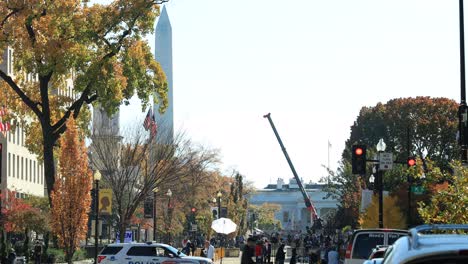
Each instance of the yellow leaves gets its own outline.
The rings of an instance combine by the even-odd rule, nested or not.
[[[397,204],[397,198],[390,196],[384,196],[383,207],[383,222],[384,228],[391,228],[402,229],[406,228],[405,217],[399,208]],[[379,226],[378,223],[379,216],[378,211],[378,196],[374,195],[371,203],[364,213],[361,214],[358,221],[362,228],[376,228]]]

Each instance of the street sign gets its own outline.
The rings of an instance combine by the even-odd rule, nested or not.
[[[379,170],[388,170],[392,169],[393,165],[393,157],[392,153],[389,153],[383,152],[379,154]]]
[[[196,224],[192,224],[191,226],[191,230],[192,232],[196,232],[197,230],[197,225]]]
[[[422,186],[411,186],[411,192],[415,194],[423,194],[425,192],[425,188]]]

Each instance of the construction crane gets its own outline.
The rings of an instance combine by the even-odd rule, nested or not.
[[[318,217],[316,209],[311,201],[310,197],[309,196],[306,192],[291,161],[287,152],[277,131],[271,118],[271,114],[269,113],[265,115],[264,114],[264,118],[267,118],[279,143],[286,159],[297,183],[302,194],[307,209],[310,211],[311,215],[311,220],[315,221],[318,220]]]

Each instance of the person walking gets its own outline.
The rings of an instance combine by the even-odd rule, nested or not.
[[[209,240],[206,240],[205,243],[205,250],[206,254],[205,252],[207,258],[212,259],[210,260],[214,261],[214,249],[215,251],[213,244],[212,246]]]
[[[42,250],[42,246],[40,241],[37,241],[34,247],[34,252],[35,264],[40,264],[41,262]]]
[[[339,262],[339,255],[337,249],[336,251],[336,246],[333,246],[328,253],[328,264],[338,264]]]
[[[263,263],[263,242],[262,240],[258,240],[256,245],[255,247],[255,251],[256,263]]]
[[[277,250],[275,257],[275,264],[284,264],[285,258],[285,245],[282,241],[281,243]]]
[[[271,244],[266,238],[264,246],[264,262],[268,264],[271,264]]]
[[[255,254],[254,255],[255,247],[255,240],[252,238],[248,238],[246,243],[242,251],[241,262],[241,264],[254,264],[255,262],[253,258],[254,258]]]

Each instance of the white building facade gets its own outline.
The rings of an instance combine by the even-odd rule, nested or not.
[[[269,184],[266,188],[258,190],[250,197],[250,203],[257,206],[266,203],[281,205],[280,211],[275,214],[275,218],[280,221],[283,230],[306,230],[306,226],[312,227],[311,215],[310,211],[306,208],[303,196],[294,178],[289,180],[289,184],[285,184],[283,179],[278,179],[277,184]],[[334,213],[338,207],[338,202],[330,197],[325,199],[327,193],[322,190],[325,185],[319,184],[303,184],[305,189],[317,211],[318,217],[326,221],[327,216]]]
[[[0,134],[0,140],[2,156],[0,173],[1,185],[1,192],[4,193],[6,189],[16,192],[17,197],[23,198],[28,195],[40,196],[44,196],[46,192],[44,177],[44,170],[42,162],[38,161],[37,155],[29,152],[25,145],[25,141],[26,135],[24,129],[20,126],[16,126],[16,130],[11,130]],[[14,75],[13,70],[13,49],[7,48],[3,54],[3,59],[0,65],[0,69],[11,76]],[[35,81],[32,77],[30,81]]]

